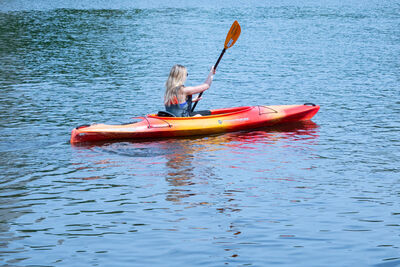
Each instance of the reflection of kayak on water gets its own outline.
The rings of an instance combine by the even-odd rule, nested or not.
[[[211,115],[198,117],[167,117],[166,114],[152,114],[138,118],[140,121],[133,123],[118,125],[97,124],[80,126],[72,130],[70,143],[75,143],[125,139],[146,139],[175,137],[211,134],[255,129],[267,126],[278,125],[299,121],[310,120],[318,111],[320,107],[316,105],[310,105],[287,105],[265,106],[255,106],[230,108],[211,110]]]

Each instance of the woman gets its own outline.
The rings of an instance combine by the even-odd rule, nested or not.
[[[195,86],[190,86],[186,87],[184,84],[188,75],[187,71],[185,67],[181,65],[174,65],[171,69],[170,73],[165,85],[166,86],[166,90],[164,98],[164,102],[166,109],[166,111],[178,117],[184,117],[204,115],[209,115],[212,113],[208,111],[191,112],[192,102],[198,102],[201,98],[192,99],[192,95],[203,92],[209,88],[212,82],[215,72],[214,67],[212,67],[205,82],[202,84]]]

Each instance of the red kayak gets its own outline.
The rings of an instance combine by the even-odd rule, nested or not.
[[[77,143],[110,140],[133,139],[143,139],[164,138],[212,134],[244,130],[249,130],[269,126],[300,121],[309,120],[318,112],[320,106],[312,104],[305,104],[303,105],[285,105],[263,106],[250,106],[219,109],[211,110],[211,115],[198,117],[168,117],[166,113],[151,114],[141,117],[137,117],[138,122],[128,124],[116,125],[97,124],[80,126],[72,130],[70,142],[73,144]]]

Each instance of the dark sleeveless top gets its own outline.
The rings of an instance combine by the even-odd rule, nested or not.
[[[178,117],[190,117],[191,115],[192,101],[192,97],[193,96],[189,95],[185,103],[177,104],[172,104],[168,106],[167,105],[165,106],[166,110],[167,111],[173,114]],[[177,90],[178,91],[180,88]]]

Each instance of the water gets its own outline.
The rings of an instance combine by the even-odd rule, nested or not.
[[[117,1],[3,1],[0,6],[0,264],[15,266],[180,266],[264,266],[273,264],[287,266],[400,266],[400,188],[399,184],[400,128],[400,1],[348,1],[285,1],[273,4],[254,1],[203,1],[195,3],[179,1]],[[189,72],[188,86],[202,82],[222,49],[227,31],[235,18],[241,24],[242,33],[236,44],[228,50],[221,62],[211,89],[205,93],[199,108],[215,108],[250,105],[317,103],[322,109],[311,122],[247,132],[140,143],[123,142],[74,147],[68,143],[71,128],[92,122],[127,123],[132,118],[162,109],[163,85],[172,64],[186,64]]]

